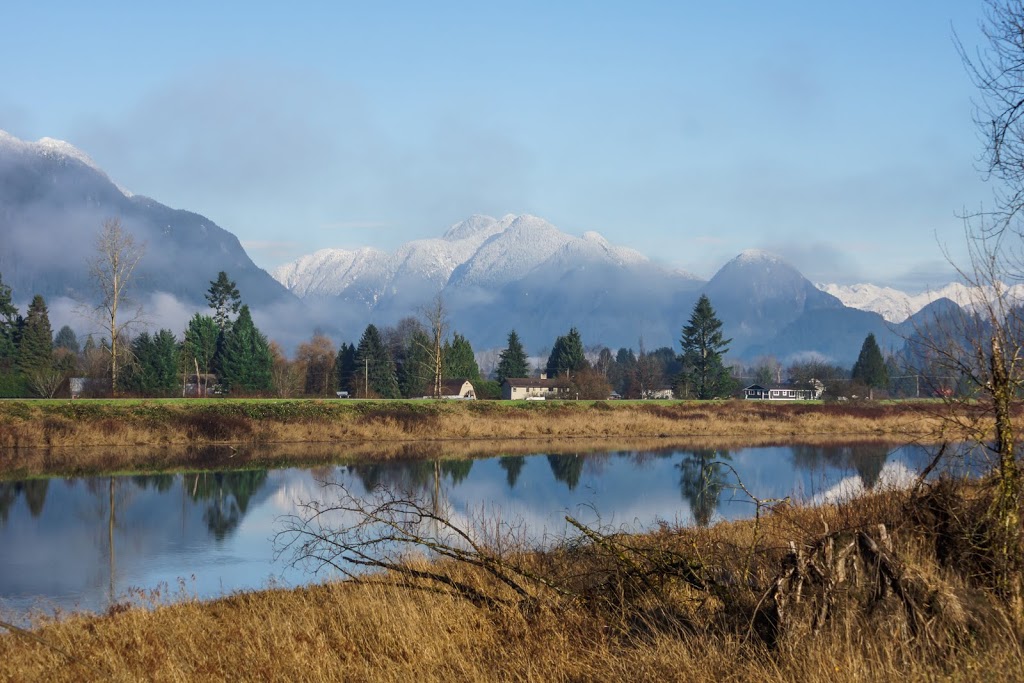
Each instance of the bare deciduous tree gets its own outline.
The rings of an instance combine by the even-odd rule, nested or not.
[[[104,221],[95,243],[95,253],[89,264],[90,274],[100,294],[100,303],[94,308],[105,333],[110,339],[111,392],[116,396],[119,371],[127,344],[126,331],[143,320],[142,306],[133,307],[127,293],[135,270],[144,252],[144,245],[136,244],[134,237],[123,228],[120,219],[112,218]]]
[[[425,307],[422,314],[426,321],[431,345],[430,356],[433,368],[432,396],[439,399],[442,395],[442,378],[444,359],[443,346],[448,331],[449,323],[446,307],[442,296],[439,292],[431,303]]]
[[[1013,583],[1022,559],[1020,555],[1022,545],[1020,512],[1022,485],[1016,450],[1015,418],[1024,386],[1024,303],[1007,283],[1019,265],[1002,246],[1012,233],[971,227],[969,220],[965,231],[969,258],[967,266],[955,266],[969,293],[961,308],[950,307],[934,313],[930,320],[919,326],[906,342],[910,365],[933,395],[940,399],[945,407],[941,429],[944,441],[961,441],[992,456],[995,488],[991,513],[992,531],[986,542],[993,553],[995,580],[1001,589],[1017,595],[1022,587]],[[926,475],[938,462],[926,468]],[[939,454],[950,452],[944,447]]]

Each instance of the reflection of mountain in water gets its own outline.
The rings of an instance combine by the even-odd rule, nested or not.
[[[682,496],[688,502],[695,521],[700,526],[708,526],[717,507],[729,470],[723,466],[722,461],[732,460],[729,451],[697,450],[686,454],[678,465],[681,472],[680,485]]]

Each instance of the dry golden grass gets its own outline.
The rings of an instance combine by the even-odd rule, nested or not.
[[[537,404],[500,402],[211,400],[207,401],[0,401],[0,449],[34,448],[240,445],[314,443],[331,444],[404,444],[433,440],[601,439],[674,438],[741,441],[747,443],[788,440],[851,439],[915,440],[940,438],[941,428],[949,423],[931,403],[847,405],[829,404],[775,404],[739,401],[707,402],[549,402]]]
[[[31,634],[47,644],[19,634],[0,636],[0,680],[78,681],[82,680],[499,681],[761,681],[1024,680],[1020,610],[995,594],[971,562],[938,552],[947,539],[933,525],[937,505],[965,519],[983,509],[985,493],[949,485],[913,499],[907,492],[877,495],[833,508],[785,508],[754,522],[722,524],[708,529],[663,529],[624,540],[638,547],[671,549],[700,564],[717,582],[715,590],[700,590],[676,579],[645,593],[593,591],[623,564],[595,546],[571,545],[543,556],[529,555],[524,561],[576,591],[576,598],[561,598],[537,589],[538,608],[503,607],[481,608],[447,594],[403,587],[387,576],[365,583],[346,582],[236,595],[210,603],[190,602],[148,610],[136,608],[37,624]],[[874,529],[885,523],[891,540],[889,555],[901,562],[900,586],[910,591],[923,617],[914,632],[909,613],[892,593],[878,598],[876,576],[866,573],[862,583],[841,584],[829,618],[818,631],[810,627],[815,595],[809,583],[802,603],[793,604],[788,628],[775,638],[764,639],[754,624],[765,590],[784,569],[789,542],[806,549],[826,536]],[[490,576],[468,567],[420,563],[415,566],[458,578],[495,595],[505,594]]]

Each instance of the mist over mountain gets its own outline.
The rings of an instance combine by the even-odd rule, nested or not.
[[[227,271],[237,283],[247,301],[267,304],[295,301],[292,295],[251,260],[235,236],[201,215],[172,208],[120,188],[83,153],[67,143],[46,138],[34,143],[24,142],[0,130],[0,269],[5,283],[13,288],[17,299],[26,299],[37,293],[49,298],[63,297],[90,301],[94,288],[88,276],[87,259],[93,255],[95,238],[104,220],[119,217],[124,228],[145,245],[145,254],[134,276],[135,291],[141,299],[160,292],[205,309],[204,292],[220,270]]]
[[[444,297],[453,329],[467,336],[477,350],[503,347],[508,331],[515,328],[532,354],[544,354],[556,337],[576,325],[586,343],[637,348],[678,347],[680,333],[700,293],[708,294],[731,342],[729,357],[750,360],[761,354],[785,360],[812,353],[850,366],[867,332],[874,332],[883,348],[894,348],[903,329],[886,321],[896,318],[893,290],[863,286],[858,297],[839,286],[816,286],[778,256],[750,249],[727,263],[708,281],[658,263],[634,250],[612,244],[595,231],[574,236],[533,215],[474,216],[440,231],[438,237],[414,240],[391,251],[372,248],[320,250],[277,268],[272,277],[253,263],[235,236],[199,214],[174,209],[120,188],[80,150],[57,140],[25,142],[0,131],[0,272],[19,302],[42,293],[57,313],[69,309],[71,300],[89,300],[94,295],[85,264],[101,222],[114,216],[147,247],[135,279],[138,296],[151,306],[155,325],[170,326],[178,335],[191,312],[206,310],[205,291],[221,269],[234,279],[262,329],[290,349],[320,328],[338,341],[356,341],[368,323],[389,324],[418,313],[438,292]],[[843,303],[883,309],[882,313],[854,308]],[[911,298],[908,310],[928,302]],[[888,308],[876,302],[888,297]]]

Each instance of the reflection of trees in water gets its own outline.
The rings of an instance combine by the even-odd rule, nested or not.
[[[450,477],[453,484],[457,485],[467,478],[474,462],[468,459],[460,459],[458,460],[450,460],[442,461],[441,466],[442,473]]]
[[[27,506],[33,519],[39,517],[44,507],[49,485],[49,479],[33,479],[16,482],[0,482],[0,523],[6,523],[10,510],[20,495],[24,495]]]
[[[380,487],[412,494],[427,492],[431,491],[437,483],[434,478],[447,476],[454,485],[458,485],[468,477],[474,461],[467,459],[454,459],[452,460],[426,460],[384,463],[366,463],[351,465],[349,469],[360,481],[364,489],[368,492]]]
[[[14,482],[0,482],[0,524],[5,524],[8,518],[10,509],[18,497],[19,491]]]
[[[889,447],[881,444],[857,444],[853,445],[819,446],[792,446],[794,467],[814,472],[825,466],[842,470],[854,470],[860,477],[865,489],[873,489],[879,480],[881,473],[890,453]]]
[[[722,465],[721,461],[732,460],[728,451],[704,450],[696,450],[685,454],[678,466],[681,472],[680,486],[683,499],[688,502],[695,521],[700,526],[708,526],[719,503],[720,495],[730,471]]]
[[[152,475],[136,475],[129,478],[136,486],[144,491],[150,489],[154,490],[161,493],[169,491],[173,486],[177,475],[167,474],[154,474]]]
[[[267,470],[251,470],[245,471],[202,473],[195,474],[189,487],[189,476],[185,477],[185,485],[191,498],[195,501],[208,501],[207,507],[203,514],[203,519],[214,538],[220,542],[236,530],[247,510],[250,499],[266,484]]]
[[[499,466],[506,471],[506,478],[509,488],[514,488],[526,460],[525,456],[504,456],[499,459]]]
[[[653,462],[667,458],[672,458],[677,454],[677,450],[673,448],[660,449],[647,451],[637,451],[629,452],[625,454],[633,465],[639,468],[645,467]]]
[[[549,454],[547,457],[552,473],[556,480],[566,483],[570,490],[574,490],[578,483],[583,470],[585,458],[577,455],[559,455]]]

